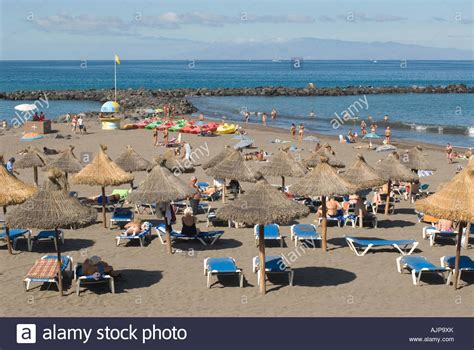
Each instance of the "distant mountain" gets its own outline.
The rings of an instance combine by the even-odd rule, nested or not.
[[[163,38],[149,38],[148,42],[167,49],[154,51],[152,59],[280,59],[290,59],[296,57],[301,57],[305,59],[332,60],[404,60],[470,60],[474,58],[473,51],[447,48],[438,48],[415,45],[403,44],[395,42],[361,42],[311,38],[301,38],[286,40],[252,41],[246,42],[199,42],[195,41]]]

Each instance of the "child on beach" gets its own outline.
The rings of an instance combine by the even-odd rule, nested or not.
[[[296,125],[293,123],[292,122],[290,129],[290,134],[292,139],[295,139],[296,133]]]
[[[301,143],[303,139],[304,133],[304,126],[302,122],[299,126],[299,133],[298,131],[299,137],[299,143]]]
[[[264,112],[262,115],[262,123],[265,127],[266,126],[267,116],[268,115]]]

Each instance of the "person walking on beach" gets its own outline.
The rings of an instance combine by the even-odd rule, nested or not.
[[[275,121],[277,116],[277,112],[275,108],[273,108],[271,112],[271,117],[272,121]]]
[[[446,147],[446,152],[449,165],[453,163],[454,153],[453,147],[452,147],[450,143],[448,143]]]
[[[80,134],[83,135],[84,133],[84,122],[82,116],[78,116],[80,117],[77,120],[77,126],[78,124]]]
[[[292,139],[295,139],[296,135],[296,125],[293,123],[292,122],[290,129],[290,134]]]
[[[71,122],[71,129],[74,134],[76,134],[77,128],[77,126],[78,120],[76,115],[74,115]]]
[[[299,143],[302,143],[303,138],[304,134],[304,126],[302,122],[299,126],[299,133],[298,131],[299,137]]]
[[[266,126],[267,116],[267,115],[264,111],[262,114],[262,123],[265,127]]]
[[[389,126],[387,126],[387,128],[385,130],[385,140],[386,144],[390,144],[391,138],[391,134],[392,134],[391,130]]]

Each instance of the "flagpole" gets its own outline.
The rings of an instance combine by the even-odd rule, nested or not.
[[[116,65],[117,65],[116,58],[114,58],[114,78],[115,94],[115,103],[117,99],[117,85],[116,76],[117,78]]]

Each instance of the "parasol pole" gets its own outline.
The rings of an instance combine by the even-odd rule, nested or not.
[[[107,228],[106,215],[106,202],[105,191],[105,187],[103,186],[101,187],[102,195],[102,206],[103,222],[104,228]]]
[[[59,231],[57,227],[55,229],[55,244],[57,248],[57,260],[59,268],[58,277],[58,281],[59,291],[61,296],[64,296],[63,292],[62,275],[62,266],[61,251],[59,243]]]
[[[259,237],[258,235],[259,243],[258,241],[259,249],[259,269],[260,267],[259,273],[260,279],[259,277],[260,283],[260,291],[262,294],[266,294],[266,288],[265,273],[266,269],[265,264],[265,250],[264,231],[264,227],[263,223],[258,225],[259,229]]]
[[[466,225],[462,220],[459,224],[458,229],[457,242],[456,249],[455,264],[454,285],[455,290],[458,288],[459,270],[460,255],[462,240],[463,230]]]
[[[8,250],[9,254],[13,254],[12,249],[12,247],[9,232],[9,227],[7,223],[5,223],[5,232],[7,243]],[[5,216],[7,211],[6,206],[3,206],[3,212],[5,218]]]
[[[224,178],[223,186],[222,195],[222,202],[225,203],[226,187],[226,179]]]
[[[321,196],[322,202],[322,248],[323,252],[327,252],[327,211],[326,200],[326,196]]]
[[[117,73],[116,64],[117,66],[116,57],[114,60],[114,84],[115,96],[114,100],[116,103],[117,99]]]
[[[37,188],[38,186],[38,170],[36,166],[33,167],[34,173],[34,182]]]
[[[389,211],[390,197],[391,180],[389,179],[388,183],[386,203],[385,210],[385,215],[389,215]]]
[[[282,180],[282,188],[281,190],[284,194],[285,190],[285,177],[283,176],[281,176]]]
[[[171,254],[173,253],[172,249],[171,236],[170,232],[171,230],[171,222],[168,222],[167,214],[168,204],[171,212],[171,204],[169,203],[168,202],[165,206],[165,213],[164,217],[165,221],[165,231],[167,246],[168,253]]]

